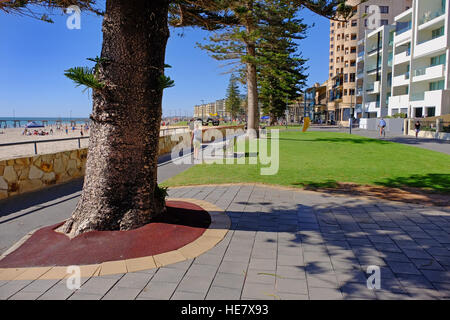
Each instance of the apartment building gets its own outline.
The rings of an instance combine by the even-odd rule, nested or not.
[[[305,90],[304,98],[304,117],[309,116],[313,123],[326,123],[330,120],[334,121],[335,119],[334,111],[329,111],[327,108],[328,99],[327,94],[327,80],[322,84],[316,83],[315,85]]]
[[[221,99],[214,102],[194,106],[194,118],[207,118],[211,116],[212,115],[216,115],[221,118],[229,118],[231,117],[230,113],[226,111],[225,103],[226,99]]]
[[[388,114],[392,116],[399,113],[403,113],[412,118],[437,116],[450,113],[450,75],[448,66],[450,61],[449,14],[449,0],[414,0],[412,8],[399,15],[395,19],[395,35],[393,41],[393,62],[392,95],[389,99]]]
[[[328,112],[333,112],[336,121],[347,121],[351,115],[355,114],[355,109],[359,109],[360,116],[362,116],[362,108],[363,98],[362,94],[364,78],[360,78],[359,83],[360,95],[357,94],[357,70],[363,70],[365,66],[358,66],[358,52],[363,50],[365,43],[366,30],[372,30],[384,25],[393,24],[395,16],[410,8],[412,0],[370,0],[360,5],[356,6],[360,1],[358,0],[349,0],[347,4],[355,5],[354,12],[354,16],[347,22],[342,22],[330,20],[330,44],[329,67],[328,95],[329,99],[327,106]],[[373,6],[377,6],[380,17],[375,20],[370,14],[374,8]],[[360,63],[364,60],[360,58]]]
[[[358,57],[363,57],[363,61],[359,63],[363,66],[363,70],[357,74],[357,83],[363,86],[357,89],[357,95],[362,97],[362,105],[355,109],[356,117],[371,118],[383,117],[388,115],[388,102],[392,92],[391,86],[392,80],[393,44],[395,26],[391,25],[385,25],[373,31],[365,33],[364,46],[363,54]]]

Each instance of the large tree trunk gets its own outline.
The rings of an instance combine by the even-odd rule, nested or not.
[[[103,44],[101,58],[106,59],[99,64],[99,80],[106,84],[103,90],[93,92],[93,100],[92,123],[85,179],[81,198],[72,216],[64,225],[63,231],[74,235],[93,230],[128,230],[142,226],[165,209],[164,201],[157,191],[157,165],[159,132],[161,116],[162,91],[160,78],[164,71],[165,49],[169,35],[168,24],[168,0],[107,0],[103,24]]]

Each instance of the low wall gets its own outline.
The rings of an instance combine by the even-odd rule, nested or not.
[[[418,137],[425,138],[435,139],[446,140],[450,140],[450,133],[440,132],[423,131],[419,131]],[[408,134],[411,136],[415,136],[415,131],[410,129]]]
[[[385,119],[386,123],[386,132],[401,134],[403,134],[404,120],[405,119],[395,118],[387,118],[389,119]],[[365,118],[361,118],[359,124],[359,128],[374,131],[378,130],[378,126],[380,119],[374,118],[367,119]]]
[[[83,149],[71,150],[49,154],[21,157],[8,160],[0,160],[0,199],[31,191],[42,189],[49,186],[69,181],[84,176],[88,149],[83,147]],[[159,139],[159,155],[170,153],[173,147],[178,144],[181,139],[185,142],[190,141],[191,137],[190,131],[182,134],[162,136]],[[212,129],[218,129],[225,137],[226,129],[238,129],[244,127],[221,127],[207,128],[203,130],[204,141],[206,142],[214,136]]]

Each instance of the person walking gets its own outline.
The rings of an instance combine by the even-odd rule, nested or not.
[[[378,126],[380,129],[380,137],[384,136],[385,138],[385,132],[386,122],[382,117],[381,119]]]
[[[420,131],[421,125],[419,121],[417,120],[415,124],[415,135],[416,139],[418,139],[418,135]]]
[[[201,147],[202,139],[202,126],[201,121],[195,121],[194,126],[194,130],[192,131],[191,142],[192,144],[193,142],[194,150],[194,160],[198,160],[199,158],[199,151]]]

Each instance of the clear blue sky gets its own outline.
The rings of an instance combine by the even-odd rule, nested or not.
[[[81,87],[75,88],[71,80],[64,77],[63,73],[65,69],[75,66],[93,66],[86,58],[100,55],[102,38],[101,31],[101,18],[89,13],[82,13],[81,30],[70,30],[66,28],[67,15],[58,14],[52,17],[55,23],[51,24],[30,18],[0,13],[0,117],[11,117],[15,109],[15,117],[69,117],[70,113],[74,117],[86,117],[91,113],[92,102],[86,91],[84,94]],[[200,103],[202,99],[208,101],[224,98],[229,76],[222,74],[226,69],[221,66],[224,62],[218,62],[209,57],[207,53],[195,47],[195,43],[201,41],[207,36],[206,32],[195,29],[183,29],[184,37],[179,37],[180,30],[172,29],[167,48],[166,62],[173,67],[167,70],[168,75],[175,80],[175,87],[164,90],[163,111],[164,115],[188,112],[192,114],[194,105]],[[309,59],[309,84],[326,80],[328,73],[328,50],[329,24],[327,20],[303,9],[301,15],[309,25],[315,21],[316,26],[309,30],[308,38],[300,42],[304,57]]]

